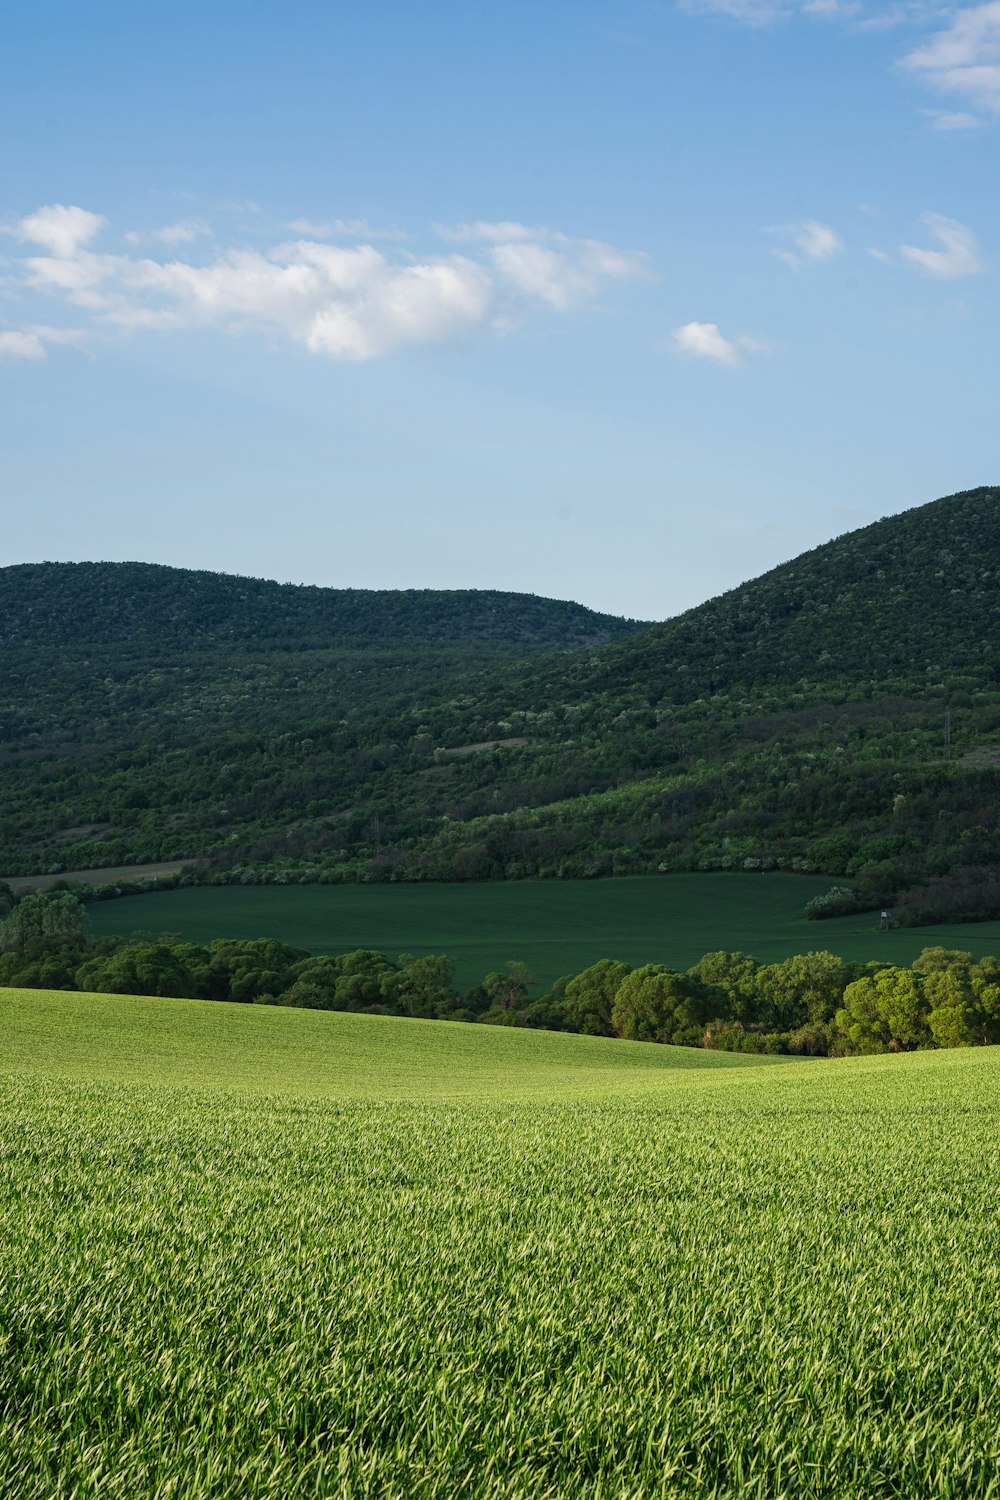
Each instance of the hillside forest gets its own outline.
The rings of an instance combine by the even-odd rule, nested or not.
[[[168,860],[198,861],[184,881],[308,882],[541,879],[698,870],[789,870],[822,872],[843,889],[832,908],[892,906],[903,923],[995,917],[1000,911],[1000,489],[981,488],[938,500],[843,536],[661,625],[613,619],[558,601],[503,594],[319,590],[136,564],[42,564],[0,569],[4,688],[0,725],[0,868],[7,877]]]

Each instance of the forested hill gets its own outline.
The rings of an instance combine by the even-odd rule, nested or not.
[[[994,683],[1000,680],[1000,487],[983,487],[931,502],[842,536],[684,614],[578,661],[551,665],[549,687],[602,692],[627,690],[649,702],[680,703],[738,690],[830,682],[853,688],[892,681],[908,687],[963,681]]]
[[[284,584],[261,579],[141,563],[42,563],[0,568],[0,646],[31,648],[128,645],[152,651],[200,651],[222,646],[294,651],[373,643],[402,645],[484,642],[553,647],[603,644],[641,628],[641,623],[598,613],[572,602],[521,593],[479,590],[358,590]]]
[[[569,605],[514,594],[333,592],[134,565],[43,565],[0,572],[0,875],[202,857],[217,880],[386,880],[551,878],[697,869],[818,871],[855,882],[872,905],[896,900],[914,916],[1000,915],[1000,488],[984,488],[937,501],[842,537],[665,624],[641,628]]]

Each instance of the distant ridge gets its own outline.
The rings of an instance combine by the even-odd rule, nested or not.
[[[144,563],[45,562],[0,568],[0,645],[57,646],[145,644],[163,649],[195,649],[228,645],[298,650],[376,640],[427,644],[490,641],[553,647],[602,644],[641,628],[641,624],[590,610],[573,602],[522,593],[487,590],[358,590],[278,583],[263,579]]]

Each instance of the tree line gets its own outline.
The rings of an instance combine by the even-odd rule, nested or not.
[[[400,955],[396,960],[374,950],[358,950],[337,956],[313,953],[270,938],[192,943],[170,933],[89,939],[84,903],[69,892],[26,896],[19,901],[0,886],[0,986],[201,999],[548,1029],[638,1041],[777,1055],[832,1056],[1000,1043],[1000,960],[941,947],[926,947],[910,968],[878,962],[848,962],[821,950],[766,964],[743,952],[710,952],[684,972],[653,962],[636,967],[610,957],[561,978],[541,995],[527,966],[514,960],[462,993],[454,984],[454,960],[444,955]]]

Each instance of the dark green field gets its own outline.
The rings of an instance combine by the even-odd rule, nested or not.
[[[180,932],[191,941],[272,936],[314,951],[342,952],[370,947],[390,954],[444,952],[457,960],[457,983],[465,988],[511,959],[526,961],[542,985],[606,956],[636,964],[655,961],[686,968],[706,952],[721,949],[749,951],[764,962],[823,947],[847,959],[884,959],[908,965],[924,946],[938,943],[970,950],[977,956],[1000,951],[1000,922],[878,932],[876,913],[820,922],[806,922],[801,914],[807,900],[831,887],[830,877],[701,874],[569,882],[547,882],[203,888],[130,897],[91,906],[91,922],[95,935],[143,930]]]

